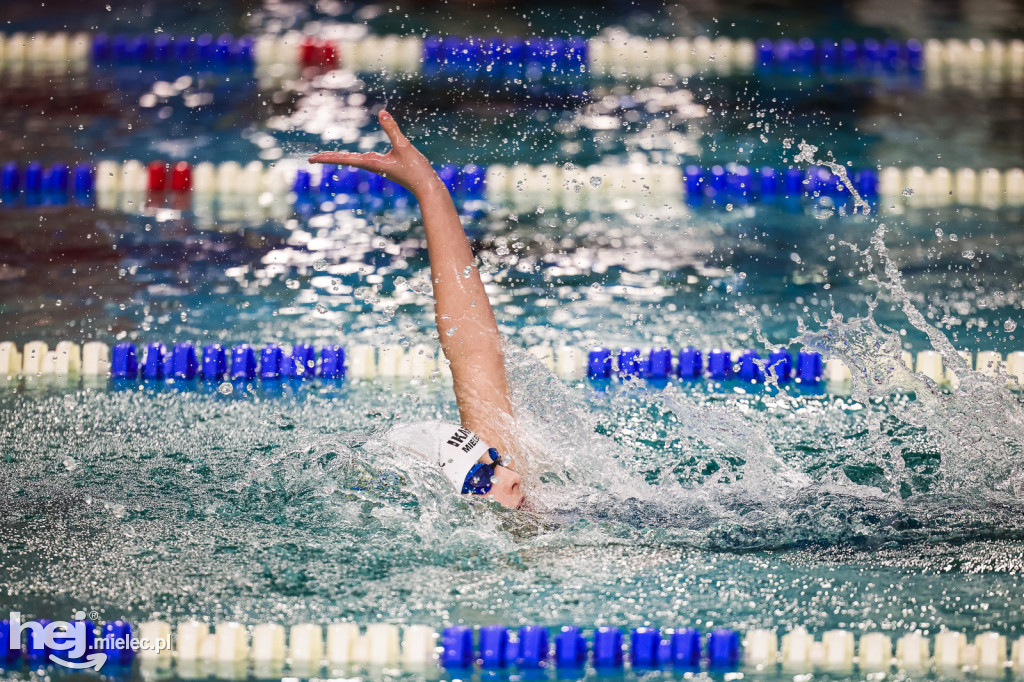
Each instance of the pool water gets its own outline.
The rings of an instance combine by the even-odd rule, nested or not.
[[[902,350],[1019,351],[1024,259],[1020,209],[949,208],[842,215],[822,201],[813,206],[751,205],[572,212],[495,206],[465,220],[503,333],[517,417],[538,445],[526,468],[531,512],[515,512],[450,496],[442,475],[382,441],[388,427],[417,420],[458,418],[444,379],[206,385],[10,382],[0,390],[0,609],[59,619],[80,608],[110,618],[297,623],[352,619],[362,622],[655,626],[831,629],[1024,634],[1024,415],[1019,394],[998,380],[961,369],[959,388],[946,392],[902,367]],[[1024,159],[1020,93],[881,88],[865,82],[825,85],[764,77],[695,78],[672,88],[604,83],[583,101],[489,102],[468,91],[440,94],[416,82],[356,81],[347,88],[260,91],[251,77],[196,79],[154,106],[141,105],[155,88],[152,76],[96,72],[74,82],[0,83],[9,160],[284,160],[369,139],[384,148],[372,114],[385,103],[435,163],[578,164],[629,158],[673,165],[729,163],[789,165],[803,140],[850,166],[1019,167]],[[0,340],[147,342],[436,344],[422,227],[415,212],[287,210],[285,218],[211,220],[187,211],[140,215],[92,208],[8,206],[0,209]],[[538,343],[683,348],[813,347],[858,369],[850,397],[792,388],[560,381],[523,349]],[[1020,37],[1019,9],[991,25],[983,12],[957,17],[925,13],[915,25],[856,2],[850,12],[765,15],[760,8],[729,7],[718,14],[660,6],[614,10],[611,17],[565,10],[517,12],[508,30],[595,33],[613,23],[653,36],[684,30],[736,36]],[[333,10],[270,2],[246,11],[223,1],[216,8],[79,9],[77,30],[260,31],[331,20]],[[402,8],[400,17],[382,6],[339,10],[342,20],[368,21],[374,31],[493,32],[498,9]],[[8,31],[62,28],[15,3]]]

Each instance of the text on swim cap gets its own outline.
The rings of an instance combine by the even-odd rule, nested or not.
[[[447,442],[448,445],[461,448],[465,452],[469,452],[479,443],[479,437],[468,429],[464,427],[460,427],[451,437]]]

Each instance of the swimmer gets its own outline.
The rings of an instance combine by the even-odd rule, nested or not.
[[[449,191],[424,155],[404,136],[394,118],[385,110],[377,117],[393,148],[386,153],[323,152],[311,156],[309,162],[346,165],[364,169],[400,184],[415,196],[420,206],[425,231],[433,286],[435,321],[442,348],[450,366],[461,425],[436,422],[399,427],[389,432],[388,439],[436,463],[459,493],[484,497],[516,509],[523,506],[522,476],[514,468],[513,452],[517,454],[513,411],[505,369],[502,340],[492,309],[474,261],[474,256]]]

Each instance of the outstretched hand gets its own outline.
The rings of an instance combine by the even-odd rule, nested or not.
[[[423,154],[416,149],[400,130],[396,121],[386,110],[382,110],[377,117],[393,148],[385,154],[373,152],[364,153],[346,152],[320,152],[308,158],[311,163],[327,163],[351,166],[364,169],[396,182],[415,194],[424,191],[440,181],[436,172]]]

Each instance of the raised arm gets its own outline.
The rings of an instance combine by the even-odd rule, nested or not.
[[[425,156],[416,149],[402,133],[393,117],[386,110],[379,113],[379,120],[393,147],[387,154],[336,152],[319,153],[309,158],[311,162],[340,164],[358,167],[378,174],[407,188],[419,202],[425,229],[432,277],[436,324],[442,348],[450,364],[461,422],[504,455],[515,455],[517,450],[500,334],[469,243],[450,194]]]

